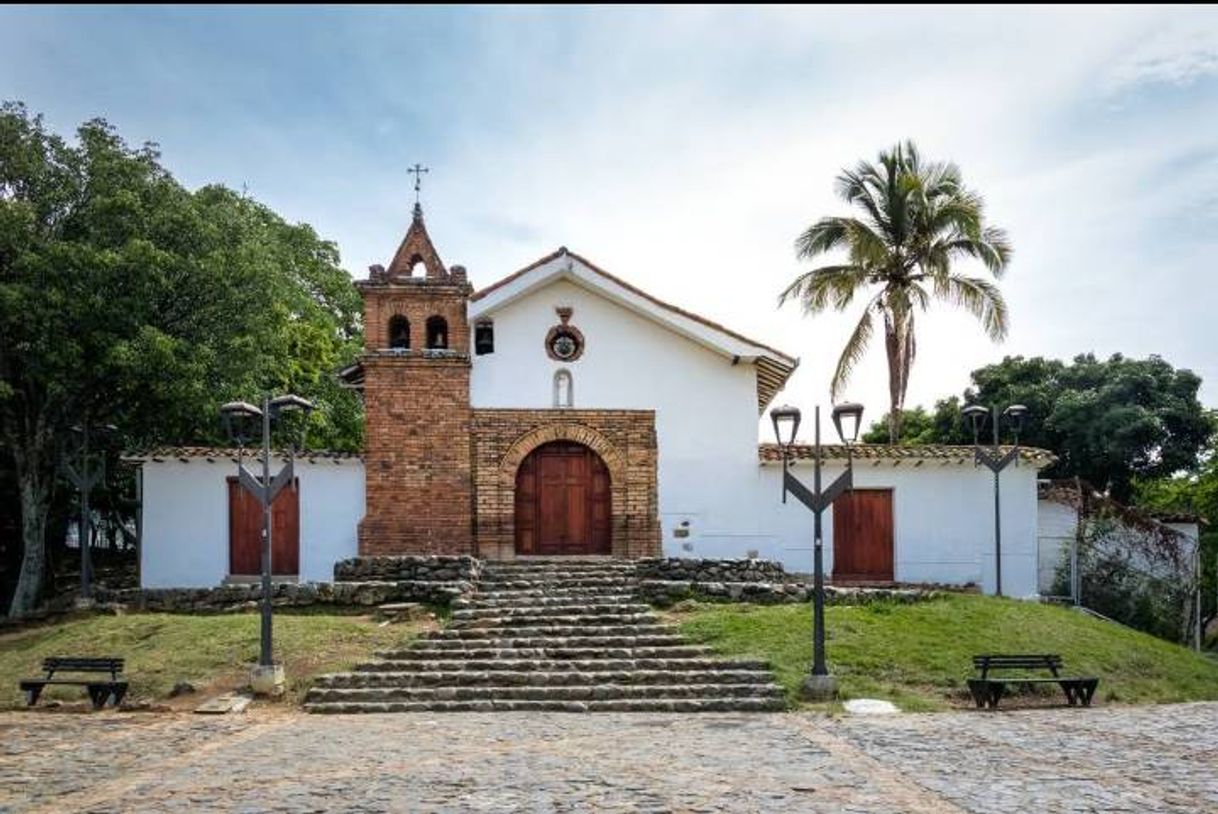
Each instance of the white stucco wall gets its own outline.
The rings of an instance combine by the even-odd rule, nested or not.
[[[1070,550],[1078,531],[1078,510],[1067,504],[1052,500],[1038,500],[1037,521],[1038,525],[1039,581],[1041,593],[1048,595],[1052,592],[1057,570]]]
[[[854,467],[854,485],[859,488],[887,488],[893,490],[894,554],[894,578],[900,582],[929,582],[949,584],[978,584],[987,594],[995,591],[993,492],[993,474],[987,469],[930,460],[915,468],[909,460],[894,468],[891,462],[860,461]],[[1001,490],[1003,593],[1008,596],[1025,597],[1037,595],[1036,520],[1036,472],[1031,466],[1011,467],[1002,473]],[[760,556],[781,560],[789,571],[810,572],[812,567],[813,514],[792,497],[785,505],[781,503],[781,465],[769,464],[759,469],[757,502],[760,507],[762,534],[757,541]],[[833,509],[825,513],[824,554],[826,573],[833,574]],[[812,484],[812,462],[800,461],[794,465],[794,473],[806,483]],[[823,468],[824,483],[830,483],[844,468],[834,461]],[[724,549],[722,543],[707,548]]]
[[[551,408],[554,373],[565,367],[573,376],[574,407],[592,409],[655,409],[658,448],[658,497],[666,554],[683,553],[671,531],[687,520],[692,539],[707,536],[723,539],[741,538],[738,557],[758,530],[758,513],[752,488],[757,476],[757,400],[755,367],[747,363],[732,364],[732,360],[567,280],[557,280],[493,312],[495,353],[474,357],[470,397],[475,408]],[[549,359],[543,344],[548,330],[560,322],[554,310],[558,305],[574,308],[570,323],[584,334],[586,347],[581,359],[566,364]]]
[[[236,473],[233,462],[198,458],[185,463],[177,460],[143,462],[143,509],[140,571],[142,587],[150,588],[219,586],[227,577],[229,563],[227,477]],[[300,496],[300,580],[305,581],[331,581],[334,562],[357,553],[356,527],[364,508],[364,475],[362,463],[355,459],[318,459],[314,462],[297,461]]]

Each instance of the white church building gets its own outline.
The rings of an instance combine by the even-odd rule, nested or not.
[[[799,363],[796,358],[651,295],[565,248],[476,291],[461,267],[442,264],[416,207],[412,225],[388,268],[377,266],[357,285],[365,299],[366,352],[340,376],[363,393],[366,415],[365,447],[360,454],[310,452],[297,459],[297,483],[275,502],[273,570],[279,578],[329,582],[336,561],[363,554],[464,554],[493,559],[553,555],[574,556],[760,558],[781,561],[789,571],[809,572],[812,560],[813,515],[795,499],[782,503],[780,451],[759,438],[759,421]],[[841,583],[929,583],[994,587],[993,475],[973,462],[972,447],[859,445],[853,446],[855,487],[826,514],[825,561],[828,578]],[[260,513],[236,485],[235,451],[181,446],[139,454],[143,496],[140,571],[143,587],[209,587],[257,574]],[[1027,597],[1037,594],[1037,474],[1054,456],[1030,447],[1002,475],[1003,593]],[[812,450],[796,445],[792,472],[811,483]],[[827,479],[844,467],[845,447],[827,446]]]

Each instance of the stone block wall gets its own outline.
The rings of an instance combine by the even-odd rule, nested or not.
[[[573,441],[589,447],[604,460],[610,476],[612,527],[612,555],[619,557],[656,557],[661,551],[657,488],[657,450],[654,410],[475,409],[472,416],[474,485],[476,498],[474,521],[478,556],[489,559],[509,559],[515,556],[515,479],[521,461],[538,446],[553,441]]]
[[[273,607],[301,607],[319,605],[330,605],[342,607],[370,607],[393,602],[414,602],[445,606],[457,599],[469,595],[474,589],[473,583],[460,581],[368,581],[356,582],[316,583],[275,583],[273,587]],[[145,611],[177,613],[209,613],[243,611],[255,612],[260,606],[261,586],[256,583],[208,588],[174,589],[144,589],[104,590],[95,592],[96,601],[102,605],[120,605]]]
[[[764,604],[794,604],[811,602],[815,591],[811,584],[799,582],[705,582],[682,580],[641,580],[636,589],[636,595],[640,600],[657,606],[666,607],[685,601]],[[930,600],[939,597],[943,592],[930,587],[881,588],[846,587],[825,586],[825,602],[830,605],[863,605],[871,603],[910,603]]]
[[[768,582],[783,582],[789,579],[782,564],[776,561],[743,558],[737,559],[658,558],[640,560],[637,565],[639,579],[644,580],[747,583]]]
[[[476,582],[480,579],[482,562],[470,556],[431,556],[406,555],[400,556],[356,557],[340,561],[334,565],[335,582],[370,581],[431,581],[444,582],[459,581]]]

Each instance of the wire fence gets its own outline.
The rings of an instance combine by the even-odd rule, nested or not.
[[[1038,585],[1042,597],[1069,603],[1134,628],[1200,650],[1205,611],[1202,593],[1200,550],[1196,540],[1174,531],[1129,524],[1118,515],[1100,510],[1080,514],[1074,535],[1042,535],[1038,541]]]

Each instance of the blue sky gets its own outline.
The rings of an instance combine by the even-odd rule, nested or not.
[[[1203,402],[1218,407],[1218,289],[1213,275],[1218,237],[1218,11],[1211,9],[928,10],[606,8],[602,9],[1,8],[0,98],[21,99],[63,133],[93,115],[109,119],[130,142],[157,141],[172,172],[189,187],[217,181],[240,188],[338,243],[347,270],[361,278],[370,263],[388,262],[408,222],[413,196],[405,169],[418,160],[431,167],[423,192],[429,227],[444,261],[466,265],[476,286],[485,285],[563,244],[650,292],[803,357],[784,398],[805,407],[828,400],[828,376],[857,313],[804,320],[795,309],[775,310],[776,294],[800,270],[791,245],[801,228],[821,215],[844,211],[831,192],[835,172],[905,137],[917,140],[927,155],[955,160],[1014,242],[1016,259],[1002,284],[1012,311],[1012,332],[1004,345],[989,344],[969,318],[942,306],[922,318],[909,404],[928,403],[965,387],[969,370],[1007,355],[1157,354],[1204,376]],[[883,353],[877,345],[847,391],[877,418],[887,403]]]

